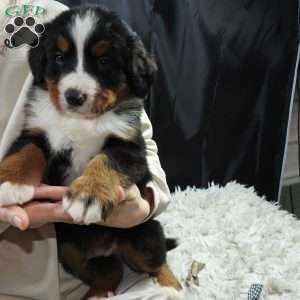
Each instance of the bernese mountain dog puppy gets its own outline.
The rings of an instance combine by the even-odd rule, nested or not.
[[[29,51],[29,63],[34,79],[27,98],[23,131],[10,148],[0,166],[0,205],[22,204],[30,200],[33,195],[34,187],[44,183],[52,185],[68,185],[69,189],[63,199],[63,207],[73,218],[76,223],[91,224],[106,219],[117,204],[116,186],[120,185],[125,189],[135,183],[143,194],[146,183],[152,178],[147,164],[145,144],[141,130],[141,115],[143,111],[143,99],[151,86],[157,65],[145,49],[141,39],[114,13],[99,7],[75,8],[64,12],[49,23],[45,24],[45,31],[38,46]],[[166,262],[166,252],[175,247],[174,239],[166,239],[159,221],[150,220],[140,225],[127,229],[118,229],[95,225],[84,226],[67,224],[56,224],[59,258],[65,268],[92,288],[93,293],[86,296],[102,296],[116,288],[122,277],[123,263],[138,272],[145,272],[155,277],[161,285],[179,290],[180,286]]]

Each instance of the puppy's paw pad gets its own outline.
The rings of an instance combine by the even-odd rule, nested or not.
[[[0,206],[6,206],[16,204],[23,204],[29,201],[33,198],[34,194],[34,187],[29,185],[22,185],[9,182],[4,182],[4,183],[0,185]]]

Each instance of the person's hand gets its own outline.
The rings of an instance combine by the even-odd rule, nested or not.
[[[7,207],[0,208],[0,222],[7,223],[20,229],[21,230],[25,230],[29,228],[35,228],[50,223],[62,222],[65,223],[72,223],[72,218],[68,214],[64,212],[61,201],[64,194],[67,190],[67,187],[45,186],[35,188],[34,200],[22,206],[14,205]],[[153,195],[150,189],[146,190],[145,195],[145,199],[141,196],[140,192],[136,185],[134,185],[125,191],[122,187],[117,187],[119,204],[114,209],[111,215],[103,222],[99,223],[99,225],[121,228],[127,228],[132,227],[141,223],[149,216],[153,203]],[[45,199],[45,201],[40,200]]]
[[[118,187],[119,203],[114,209],[111,215],[103,222],[99,223],[99,225],[121,228],[127,228],[135,226],[142,223],[150,214],[154,204],[153,193],[151,189],[146,189],[145,193],[143,198],[137,186],[133,184],[128,190],[124,190],[122,187]]]
[[[67,189],[66,187],[42,186],[35,189],[34,199],[40,199],[38,200],[34,200],[22,206],[14,205],[7,207],[0,208],[0,222],[7,223],[20,229],[21,230],[25,230],[29,228],[35,228],[43,225],[49,223],[61,222],[68,223],[72,222],[72,218],[68,214],[64,212],[61,202],[63,196]],[[42,201],[43,198],[46,201]]]

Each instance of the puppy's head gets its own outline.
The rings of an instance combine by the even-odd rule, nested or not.
[[[146,96],[153,81],[153,77],[156,70],[156,65],[145,49],[141,39],[119,17],[105,9],[96,7],[75,9],[64,12],[51,22],[45,25],[46,30],[41,38],[39,46],[30,50],[29,61],[36,85],[47,88],[53,103],[61,112],[69,115],[90,118],[105,112],[115,107],[121,102],[134,96],[141,97]]]

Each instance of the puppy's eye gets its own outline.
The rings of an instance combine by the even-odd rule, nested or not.
[[[64,62],[64,55],[62,53],[58,53],[57,55],[56,53],[55,60],[58,65],[62,65]]]
[[[98,59],[98,63],[101,65],[109,65],[107,64],[111,63],[111,59],[110,58],[106,56],[103,56]]]

